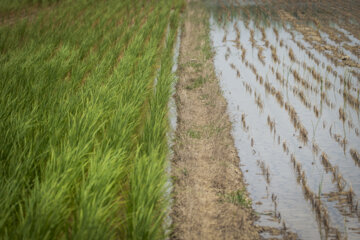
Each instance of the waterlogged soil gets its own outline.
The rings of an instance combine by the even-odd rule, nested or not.
[[[302,1],[301,4],[295,1],[226,1],[205,1],[210,11],[211,40],[215,51],[214,64],[221,88],[227,103],[227,108],[232,124],[232,133],[249,194],[252,204],[259,217],[256,223],[264,227],[270,227],[295,233],[299,239],[360,239],[360,211],[357,206],[360,199],[360,135],[360,116],[359,112],[360,72],[359,52],[360,48],[360,5],[358,1]],[[260,237],[267,238],[275,237],[267,232],[262,232]]]
[[[238,165],[239,159],[230,133],[231,125],[226,112],[226,102],[221,94],[213,66],[207,28],[208,16],[199,1],[188,1],[187,8],[184,14],[184,21],[181,33],[181,40],[178,70],[179,79],[176,87],[177,127],[175,142],[173,147],[174,155],[171,169],[172,173],[174,198],[171,215],[173,226],[173,233],[170,239],[259,239],[259,229],[253,225],[255,216],[249,205],[249,200],[243,184],[242,174]]]

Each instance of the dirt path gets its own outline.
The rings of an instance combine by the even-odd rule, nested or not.
[[[260,235],[252,223],[254,218],[247,199],[246,194],[243,190],[245,186],[242,179],[242,174],[239,168],[239,159],[230,133],[231,125],[226,110],[226,102],[221,93],[213,66],[211,48],[208,39],[208,16],[198,0],[188,0],[187,8],[185,13],[182,34],[179,61],[179,78],[176,97],[178,116],[177,136],[174,151],[175,155],[172,166],[172,173],[174,180],[174,202],[172,216],[174,227],[172,239],[258,239]]]

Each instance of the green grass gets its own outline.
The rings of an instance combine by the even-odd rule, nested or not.
[[[246,196],[245,190],[239,190],[225,194],[222,195],[222,200],[230,203],[248,208],[251,208],[252,202]]]
[[[200,131],[195,130],[191,129],[190,128],[187,132],[190,137],[194,139],[199,139],[201,138],[201,134]]]
[[[168,204],[166,189],[168,178],[166,173],[168,150],[166,134],[169,127],[167,114],[173,76],[171,71],[173,48],[183,4],[183,0],[137,1],[124,0],[98,1],[64,1],[52,10],[40,10],[37,18],[31,21],[21,20],[10,26],[0,25],[0,135],[0,239],[51,239],[60,238],[93,239],[159,239],[165,237],[164,223]],[[157,76],[157,84],[154,88],[154,80]]]
[[[206,79],[204,77],[200,76],[194,79],[190,79],[190,82],[186,87],[187,90],[191,90],[201,87],[206,81]]]

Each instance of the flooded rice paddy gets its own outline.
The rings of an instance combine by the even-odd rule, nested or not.
[[[263,228],[262,237],[269,238],[295,237],[302,239],[360,239],[360,210],[358,205],[360,198],[360,115],[359,111],[360,75],[360,1],[354,1],[280,1],[224,1],[206,1],[210,11],[211,39],[215,52],[214,63],[224,95],[228,102],[228,109],[233,125],[233,134],[250,195],[252,199],[252,204],[259,217],[257,224]]]

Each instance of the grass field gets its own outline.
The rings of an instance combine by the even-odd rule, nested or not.
[[[37,8],[36,14],[29,16],[23,15],[13,22],[0,24],[0,160],[0,239],[53,239],[64,238],[87,239],[157,239],[165,237],[164,223],[169,202],[166,196],[168,178],[166,173],[168,150],[166,134],[168,130],[168,100],[171,94],[173,49],[179,23],[181,9],[184,4],[182,0],[138,1],[123,0],[91,1],[16,1],[9,7],[4,3],[0,4],[1,12],[30,5]]]

